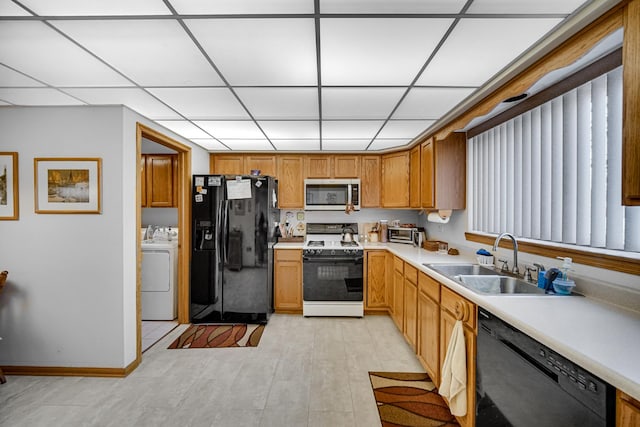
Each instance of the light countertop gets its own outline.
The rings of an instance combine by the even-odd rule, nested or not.
[[[507,322],[636,399],[640,399],[640,364],[638,360],[640,353],[640,313],[628,310],[579,295],[564,296],[506,295],[480,295],[423,265],[431,263],[455,263],[476,262],[475,255],[465,254],[454,256],[439,254],[403,244],[391,243],[365,243],[365,250],[384,249],[399,257],[456,292]],[[302,243],[277,243],[275,249],[302,249]]]

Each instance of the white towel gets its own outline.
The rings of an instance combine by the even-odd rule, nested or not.
[[[448,399],[451,413],[456,416],[464,416],[467,412],[467,389],[466,349],[462,322],[459,320],[455,323],[448,346],[442,370],[442,379],[439,390],[439,394]]]

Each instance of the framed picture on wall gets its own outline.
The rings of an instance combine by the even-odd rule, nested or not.
[[[19,204],[18,199],[18,152],[0,152],[0,220],[17,220]]]
[[[53,214],[96,214],[101,213],[101,158],[34,158],[35,182],[35,212]]]

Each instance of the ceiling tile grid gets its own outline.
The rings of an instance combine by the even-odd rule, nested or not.
[[[108,2],[65,0],[0,0],[0,105],[125,105],[210,151],[382,151],[407,145],[562,23],[565,18],[592,0],[428,0],[215,0],[113,0]]]

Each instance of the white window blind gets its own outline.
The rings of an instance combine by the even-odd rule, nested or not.
[[[640,253],[640,207],[621,206],[622,105],[622,66],[583,85],[468,140],[470,194],[469,199],[469,224],[472,231],[491,233],[510,232],[519,237],[582,246]]]

